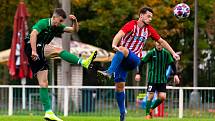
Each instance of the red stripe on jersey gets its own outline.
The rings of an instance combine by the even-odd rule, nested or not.
[[[125,33],[125,35],[121,40],[121,45],[127,48],[133,52],[139,57],[141,58],[143,56],[142,51],[143,46],[144,48],[145,43],[148,38],[149,37],[153,37],[151,38],[157,41],[160,37],[154,29],[154,28],[149,25],[147,25],[143,27],[138,27],[137,22],[137,20],[134,20],[130,21],[123,26],[121,30]]]
[[[127,41],[130,37],[130,35],[131,37],[133,32],[129,32],[131,33],[126,34],[121,41],[121,45],[125,47],[125,45],[127,42]]]
[[[134,46],[138,46],[136,45],[134,45],[136,40],[137,41],[139,40],[135,39],[136,36],[137,38],[140,32],[141,34],[140,28],[136,25],[134,26],[136,27],[134,35],[130,40],[126,47],[132,51],[133,53]]]
[[[141,40],[140,42],[138,38],[134,44],[133,48],[132,49],[135,54],[138,54],[141,49],[142,48],[140,48],[142,44]],[[143,30],[144,28],[143,27],[139,29],[139,33],[137,33],[139,38],[140,36],[141,38],[142,33],[143,35]],[[134,46],[136,45],[141,45],[139,46]]]

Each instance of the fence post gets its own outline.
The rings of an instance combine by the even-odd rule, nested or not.
[[[25,86],[26,82],[26,78],[22,78],[21,80],[22,86],[22,109],[26,109],[26,91]]]
[[[8,105],[8,114],[10,117],[13,113],[13,89],[10,85],[9,87],[9,92]]]
[[[183,118],[183,88],[180,87],[179,92],[179,118]]]
[[[68,112],[69,102],[69,93],[68,95],[69,92],[68,87],[64,87],[64,116],[68,116]]]

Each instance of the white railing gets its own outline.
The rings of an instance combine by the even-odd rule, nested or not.
[[[94,105],[94,111],[99,113],[100,112],[108,112],[106,114],[113,113],[112,109],[118,112],[116,103],[114,96],[114,86],[49,86],[51,92],[53,91],[57,93],[52,94],[52,101],[52,105],[58,105],[60,111],[62,111],[64,116],[68,116],[72,111],[74,115],[84,111],[86,110],[79,107],[84,107],[91,111],[91,106]],[[211,112],[215,111],[215,101],[214,103],[215,95],[215,87],[177,87],[167,86],[167,99],[165,103],[167,105],[165,109],[169,113],[164,116],[171,116],[175,117],[176,116],[180,118],[189,117],[185,112],[190,110],[190,101],[193,99],[189,96],[193,94],[195,91],[199,93],[199,97],[197,97],[197,102],[200,101],[199,105],[197,107],[199,108],[193,109],[200,111],[200,113],[207,113],[210,117],[210,110]],[[39,102],[39,93],[38,92],[39,86],[33,86],[25,85],[27,86],[7,85],[0,85],[0,95],[0,102],[2,97],[3,99],[8,98],[5,102],[1,101],[4,104],[8,103],[7,110],[9,115],[13,115],[16,110],[24,110],[31,111],[33,110],[32,105],[37,105],[33,102]],[[136,87],[130,86],[126,88],[127,97],[126,99],[129,103],[127,107],[132,111],[138,112],[139,108],[135,107],[135,101],[136,93],[145,92],[146,87]],[[0,107],[0,112],[4,112],[3,108]],[[85,90],[93,90],[92,92],[84,91]],[[16,92],[16,89],[19,89],[20,93]],[[41,109],[36,109],[37,111],[41,111]],[[39,108],[38,106],[34,106],[35,108]],[[61,100],[63,103],[62,105],[60,102]],[[32,95],[37,93],[38,95]],[[111,96],[105,96],[109,94]],[[73,101],[70,101],[72,97]],[[90,98],[96,98],[93,100]],[[58,103],[54,102],[58,100]],[[27,104],[29,108],[26,108]],[[193,114],[195,116],[195,110]],[[54,91],[55,89],[58,91]],[[171,113],[175,112],[175,114]],[[21,107],[18,106],[21,105]],[[19,101],[16,100],[21,100]]]

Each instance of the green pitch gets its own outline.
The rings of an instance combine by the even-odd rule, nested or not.
[[[119,118],[117,117],[106,117],[100,116],[96,117],[88,116],[70,116],[68,117],[63,117],[62,119],[65,121],[119,121]],[[0,116],[0,121],[44,121],[43,118],[44,117],[36,116]],[[214,119],[213,118],[207,119],[209,118],[186,118],[182,119],[174,118],[155,118],[151,120],[148,121],[214,121]],[[145,121],[143,117],[138,117],[132,118],[134,117],[129,117],[125,120],[128,121]]]

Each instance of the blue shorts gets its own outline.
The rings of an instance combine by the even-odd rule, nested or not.
[[[114,81],[117,82],[124,82],[126,81],[127,73],[127,72],[132,70],[136,68],[140,63],[140,61],[141,61],[139,57],[131,51],[129,49],[129,52],[128,57],[123,59],[121,63],[114,73]]]

